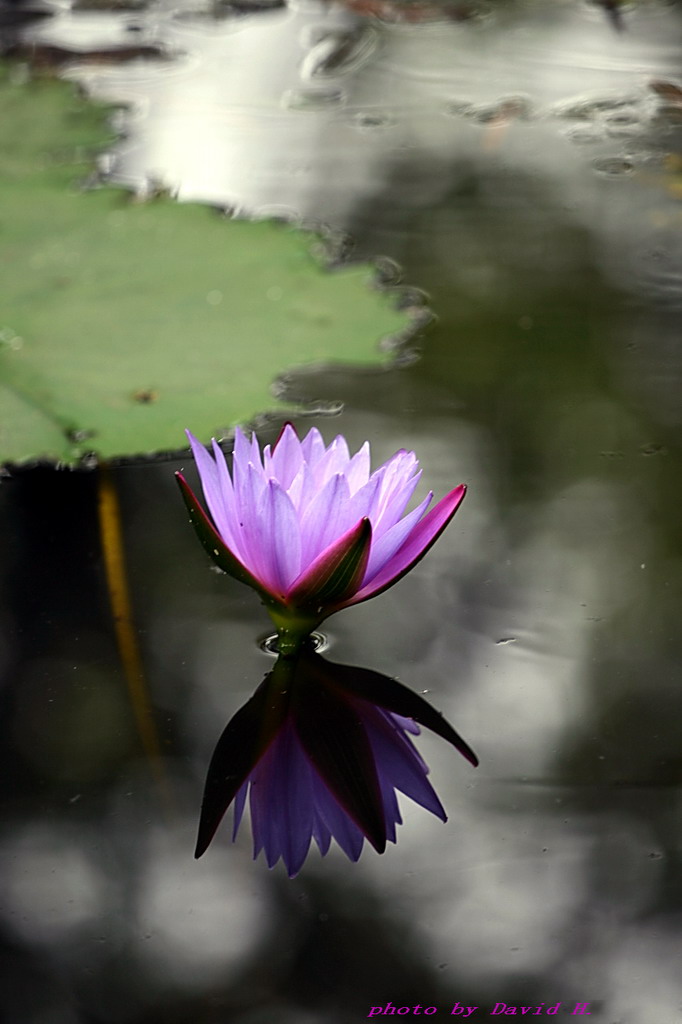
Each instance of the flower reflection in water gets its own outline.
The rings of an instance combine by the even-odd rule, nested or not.
[[[444,821],[447,815],[427,778],[428,769],[410,739],[423,724],[454,745],[474,766],[477,757],[449,724],[420,697],[397,682],[372,671],[330,663],[315,652],[311,634],[327,615],[381,593],[405,575],[425,554],[452,519],[466,492],[463,484],[455,488],[427,513],[431,492],[411,511],[405,512],[421,476],[415,454],[402,450],[371,474],[369,444],[351,456],[345,439],[339,436],[327,447],[315,428],[301,442],[292,424],[286,424],[272,450],[268,446],[261,452],[255,434],[250,441],[237,429],[231,474],[220,447],[213,441],[213,456],[188,433],[212,521],[208,518],[182,475],[176,474],[191,520],[204,547],[220,568],[258,592],[277,628],[278,661],[251,698],[230,721],[216,747],[207,776],[196,851],[197,858],[206,851],[228,807],[234,801],[234,839],[249,797],[255,857],[263,850],[270,868],[282,858],[290,877],[299,873],[313,838],[324,856],[333,838],[353,862],[359,858],[365,838],[381,854],[396,837],[396,826],[402,822],[395,791],[400,791]]]
[[[303,644],[295,655],[281,655],[252,698],[232,718],[216,746],[206,781],[196,853],[200,857],[209,845],[228,806],[235,801],[233,840],[238,832],[248,794],[256,857],[262,849],[271,868],[281,857],[291,878],[300,871],[313,838],[324,856],[333,838],[353,862],[359,859],[365,837],[379,853],[384,851],[387,841],[396,842],[396,826],[402,822],[395,791],[400,791],[445,822],[445,811],[427,778],[428,768],[412,743],[411,736],[419,733],[419,724],[427,727],[451,743],[475,766],[477,757],[444,718],[421,697],[396,681],[370,670],[331,663],[315,652],[310,644]]]

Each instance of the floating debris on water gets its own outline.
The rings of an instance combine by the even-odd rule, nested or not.
[[[682,88],[673,82],[665,80],[651,80],[648,88],[661,98],[674,105],[682,106]]]
[[[358,111],[351,119],[351,124],[356,128],[360,130],[369,132],[394,127],[398,121],[386,114],[380,112]]]
[[[155,403],[159,397],[158,391],[151,389],[141,389],[135,391],[132,395],[132,399],[139,404],[145,405]]]
[[[634,170],[634,165],[631,160],[623,157],[608,157],[596,159],[592,162],[592,166],[595,171],[601,175],[607,177],[617,177],[631,174]]]
[[[591,120],[611,111],[617,111],[627,107],[635,107],[640,101],[640,97],[631,95],[621,96],[605,96],[587,97],[577,100],[563,101],[554,105],[551,109],[554,116],[568,120]]]
[[[354,71],[368,60],[376,48],[378,37],[376,30],[370,25],[362,25],[350,31],[327,31],[322,34],[312,43],[311,48],[303,61],[300,72],[302,80],[310,80],[328,75],[342,75]]]
[[[315,111],[343,105],[346,99],[344,90],[337,88],[318,89],[306,89],[290,90],[284,93],[282,99],[282,105],[288,109],[304,111]]]

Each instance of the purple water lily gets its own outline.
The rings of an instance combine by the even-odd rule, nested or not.
[[[396,826],[402,822],[395,791],[399,790],[445,822],[445,810],[427,778],[428,769],[410,739],[419,732],[419,722],[447,740],[474,765],[478,764],[475,754],[448,723],[424,699],[395,681],[370,670],[331,663],[303,644],[294,656],[281,657],[251,699],[234,715],[217,744],[207,775],[196,853],[199,858],[210,843],[227,808],[235,800],[233,840],[237,834],[248,795],[256,858],[262,849],[271,868],[281,857],[291,877],[298,873],[314,838],[323,856],[328,851],[332,837],[353,862],[359,858],[365,837],[380,854],[388,841],[396,842]]]
[[[450,521],[465,496],[465,485],[457,486],[427,512],[433,496],[431,491],[412,511],[405,512],[421,475],[415,453],[402,450],[371,474],[368,442],[351,457],[345,438],[338,436],[327,448],[318,430],[312,428],[302,441],[291,424],[286,424],[272,450],[267,446],[261,453],[255,433],[249,441],[240,430],[236,431],[231,475],[220,447],[213,441],[213,456],[188,432],[212,523],[181,474],[176,474],[192,521],[208,553],[222,569],[259,592],[283,638],[290,637],[292,649],[330,613],[378,595],[404,576],[425,554]]]

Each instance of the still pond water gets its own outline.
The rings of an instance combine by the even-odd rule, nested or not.
[[[204,773],[218,733],[273,664],[259,646],[267,622],[252,592],[210,571],[185,518],[172,476],[183,462],[116,469],[135,617],[163,755],[162,785],[141,754],[111,624],[97,529],[95,474],[32,470],[3,480],[0,602],[4,815],[0,854],[1,1003],[10,1024],[350,1024],[394,1007],[444,1020],[459,1006],[477,1021],[510,1019],[491,1010],[528,1006],[541,1019],[584,1019],[612,1024],[674,1024],[682,1020],[682,681],[680,677],[680,446],[682,347],[682,19],[679,7],[661,0],[624,6],[621,32],[598,6],[568,0],[413,7],[303,3],[256,12],[165,1],[128,11],[77,10],[60,3],[15,32],[11,40],[77,52],[63,72],[100,98],[128,106],[117,118],[125,138],[103,163],[110,177],[141,191],[158,186],[250,216],[281,216],[325,227],[340,255],[375,258],[436,316],[388,370],[366,373],[336,368],[293,374],[278,389],[310,403],[297,425],[372,443],[376,465],[402,446],[415,450],[437,497],[464,480],[470,492],[455,521],[420,567],[383,597],[333,618],[324,626],[331,659],[376,669],[426,694],[475,748],[482,762],[476,771],[431,734],[418,740],[450,819],[444,825],[407,801],[397,846],[350,864],[336,848],[323,861],[314,850],[296,880],[252,860],[247,829],[233,847],[226,827],[202,861],[191,858]],[[123,64],[100,53],[139,47]]]

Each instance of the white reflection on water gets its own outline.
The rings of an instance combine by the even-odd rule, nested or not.
[[[612,1012],[625,1022],[636,1022],[653,1020],[674,1021],[680,1012],[680,915],[671,915],[658,926],[644,925],[626,927],[619,935],[617,951],[606,963],[606,973],[613,993]]]
[[[140,878],[140,899],[135,911],[136,919],[137,954],[148,970],[160,980],[172,976],[176,985],[189,989],[201,989],[218,981],[224,984],[237,975],[266,934],[272,912],[263,879],[255,876],[248,854],[241,856],[225,847],[213,849],[211,856],[198,864],[189,857],[194,825],[193,821],[188,828],[155,828],[148,837],[147,856]]]
[[[113,900],[112,888],[108,881],[104,867],[85,851],[81,831],[40,824],[27,826],[13,837],[4,841],[0,847],[0,862],[3,868],[0,878],[0,914],[6,926],[28,942],[50,945],[76,940],[79,932],[91,932],[95,923],[105,915]]]
[[[596,26],[586,7],[558,4],[543,18],[520,8],[479,24],[388,25],[361,18],[336,5],[310,3],[248,17],[220,21],[181,19],[157,7],[134,18],[145,29],[141,39],[183,55],[173,62],[140,61],[124,68],[81,65],[70,72],[101,98],[135,106],[114,172],[114,177],[141,188],[149,177],[165,182],[184,199],[200,199],[252,211],[276,202],[293,209],[303,218],[344,224],[352,207],[381,184],[392,162],[406,154],[418,154],[423,162],[484,153],[485,159],[549,173],[565,189],[585,188],[577,178],[594,158],[620,158],[624,140],[608,137],[608,110],[591,125],[597,145],[585,153],[560,134],[569,123],[555,124],[554,107],[608,97],[617,109],[628,99],[642,135],[657,105],[646,80],[676,75],[681,31],[646,6],[636,13],[629,32],[616,35],[605,24]],[[120,41],[121,20],[73,14],[32,27],[29,37],[38,41],[99,45]],[[447,116],[454,108],[498,103],[516,97],[507,119]]]
[[[491,822],[467,823],[466,838],[457,842],[458,859],[473,843],[478,848],[468,870],[457,879],[463,891],[455,907],[442,900],[432,904],[429,925],[438,936],[438,945],[450,949],[453,960],[472,977],[485,978],[490,987],[499,979],[548,967],[556,955],[556,938],[562,922],[570,920],[573,907],[584,899],[586,869],[590,847],[588,837],[573,833],[565,834],[550,858],[542,852],[542,843],[546,841],[548,821],[536,820],[520,834],[509,820],[506,827]],[[450,855],[450,864],[453,869],[455,858]]]
[[[215,983],[228,984],[241,970],[270,927],[272,911],[267,895],[267,877],[254,875],[249,853],[214,848],[212,857],[197,864],[191,857],[194,816],[180,825],[146,829],[138,819],[130,835],[123,837],[127,826],[99,834],[82,826],[74,830],[62,823],[29,825],[0,846],[0,921],[21,943],[46,947],[67,971],[79,971],[84,955],[91,971],[118,955],[123,955],[152,982],[151,990],[172,977],[176,990],[200,990]],[[119,857],[122,840],[139,865],[134,886],[124,888],[120,870],[126,871]],[[116,1004],[128,1005],[138,986],[116,996]],[[127,793],[129,806],[134,804],[134,793]],[[147,1000],[140,987],[137,997]]]

